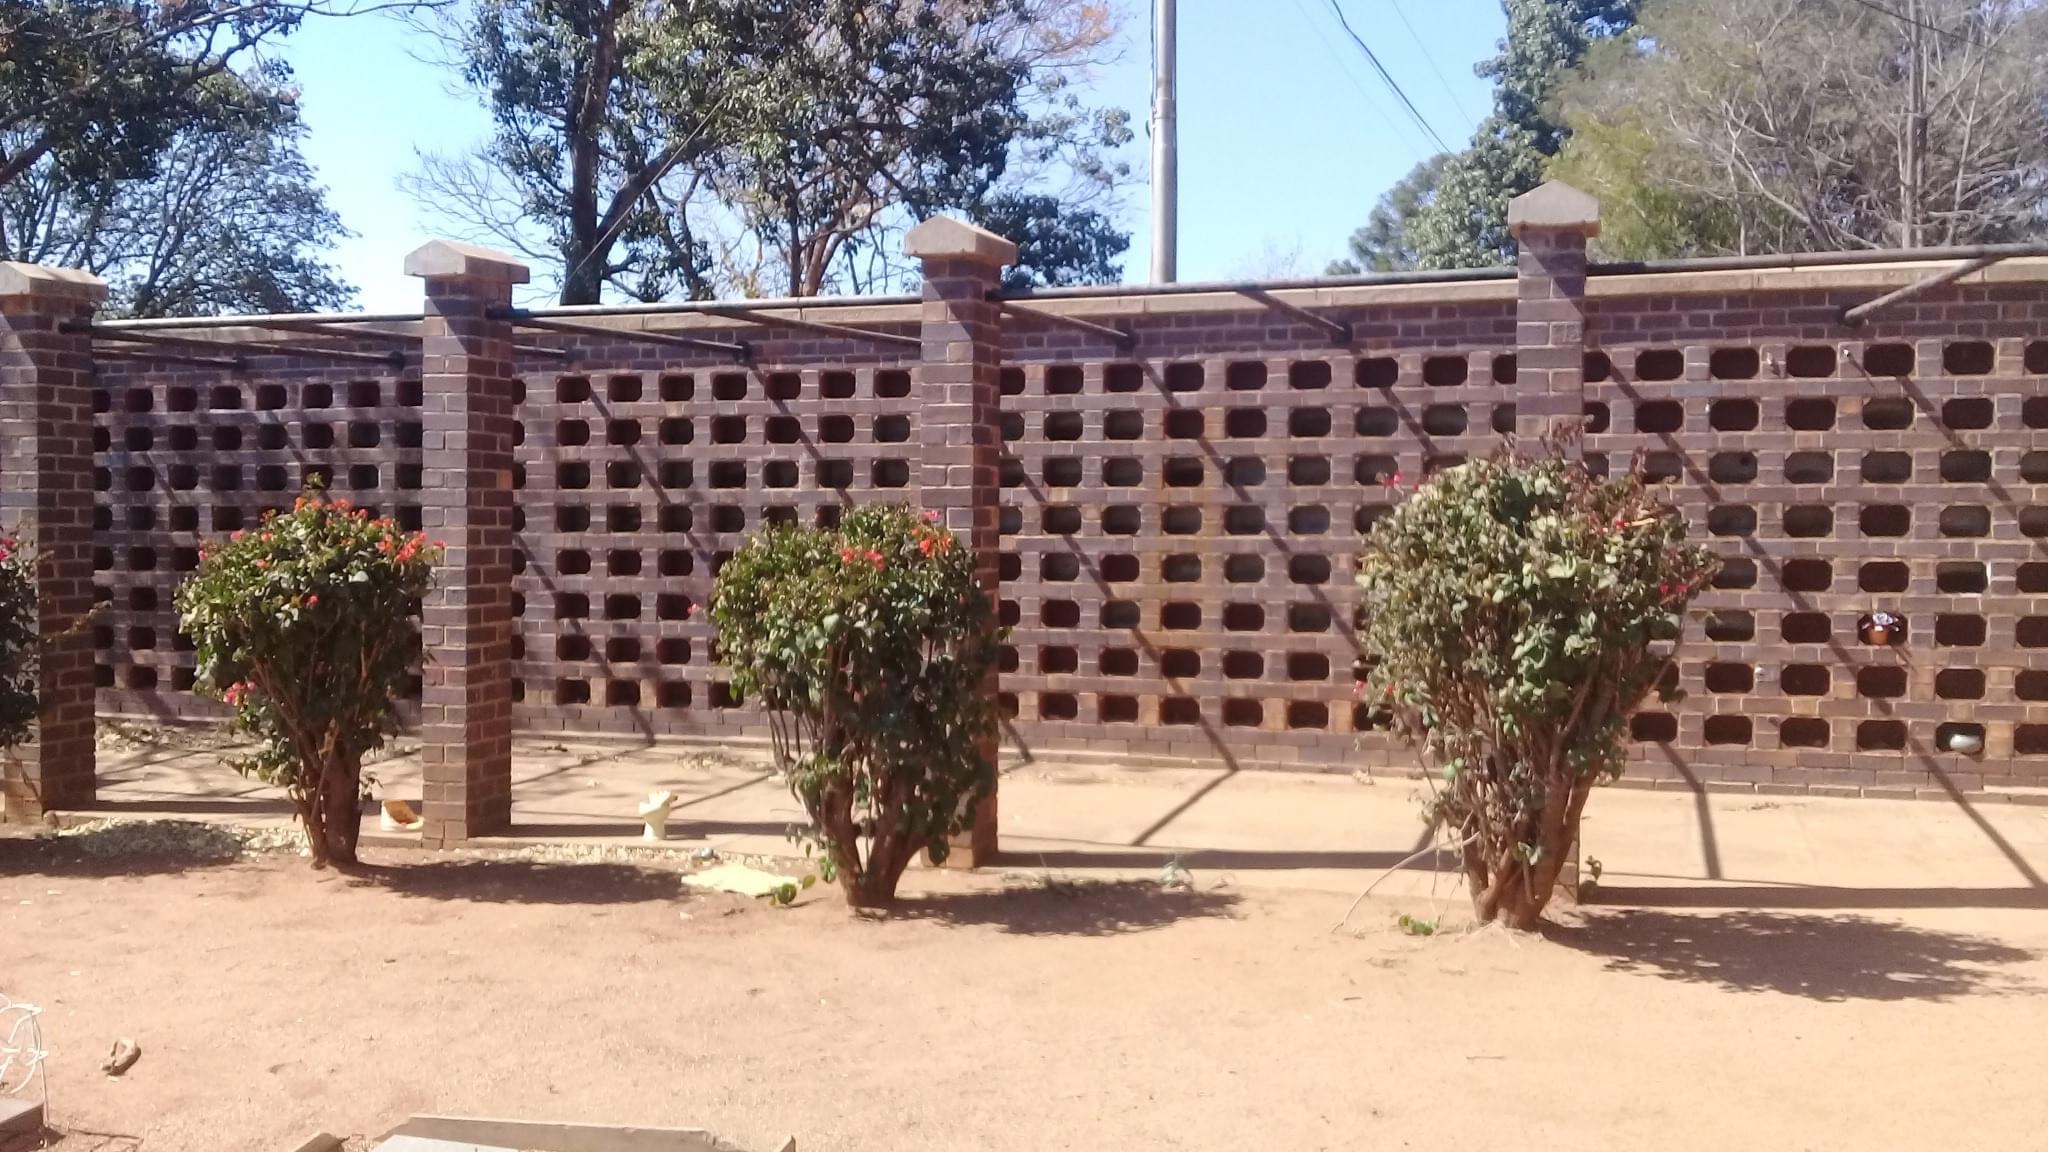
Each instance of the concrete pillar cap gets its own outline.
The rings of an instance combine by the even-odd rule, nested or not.
[[[433,240],[416,249],[405,257],[404,272],[408,275],[430,278],[468,278],[506,284],[524,284],[530,280],[530,271],[527,266],[508,254],[479,246],[444,240]]]
[[[17,262],[0,262],[0,297],[27,296],[67,300],[97,305],[106,299],[108,285],[100,278],[82,270]]]
[[[945,258],[970,259],[997,266],[1011,265],[1016,261],[1018,250],[1015,243],[984,229],[951,217],[941,216],[926,220],[910,230],[904,238],[905,254],[920,259]]]
[[[1597,199],[1575,187],[1560,181],[1549,181],[1509,202],[1507,222],[1512,235],[1519,237],[1528,231],[1554,231],[1577,232],[1589,237],[1596,236],[1600,233],[1600,206]]]

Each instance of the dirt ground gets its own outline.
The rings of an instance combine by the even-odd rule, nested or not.
[[[704,1127],[756,1149],[795,1135],[805,1152],[1098,1149],[1729,1149],[2013,1149],[2040,1147],[2047,1116],[2040,1062],[2048,1021],[2048,903],[1981,908],[1715,910],[1588,908],[1542,938],[1450,929],[1426,940],[1395,929],[1395,914],[1431,911],[1411,898],[1366,902],[1345,934],[1328,931],[1349,900],[1324,893],[1240,889],[1199,873],[1190,892],[1147,883],[1074,884],[1043,876],[914,876],[921,893],[886,921],[855,919],[822,887],[788,910],[686,891],[661,868],[377,853],[361,877],[312,873],[299,858],[107,857],[20,839],[0,841],[0,990],[43,1006],[51,1111],[64,1150],[283,1150],[317,1129],[363,1137],[424,1111]],[[140,1042],[142,1060],[120,1080],[96,1070],[116,1037]]]

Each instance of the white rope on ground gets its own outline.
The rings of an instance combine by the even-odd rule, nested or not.
[[[0,992],[0,1096],[26,1097],[32,1088],[39,1089],[38,1096],[47,1102],[47,1087],[42,1074],[42,1065],[47,1056],[38,1020],[41,1010],[36,1006],[15,1001]]]

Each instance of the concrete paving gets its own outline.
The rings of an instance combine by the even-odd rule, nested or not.
[[[1973,799],[1902,801],[1613,789],[1596,796],[1588,812],[1582,854],[1599,865],[1601,901],[1709,907],[2048,907],[2048,807]],[[1172,860],[1201,876],[1247,885],[1352,893],[1427,846],[1420,814],[1425,785],[1406,778],[1026,763],[1006,765],[1000,800],[1004,870],[1075,878],[1153,875]],[[680,797],[664,847],[741,856],[802,857],[788,833],[802,813],[760,749],[521,739],[516,746],[514,827],[495,843],[553,842],[624,846],[642,843],[634,807],[649,791],[666,788]],[[220,744],[191,733],[140,729],[103,738],[99,815],[196,818],[259,826],[288,824],[290,812],[279,791],[235,775]],[[372,768],[385,795],[418,799],[418,756],[403,745]],[[1398,895],[1452,890],[1455,877],[1432,875],[1433,854],[1426,853],[1379,890]],[[370,816],[365,837],[390,843]]]

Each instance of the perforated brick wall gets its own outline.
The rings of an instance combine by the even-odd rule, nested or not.
[[[764,346],[760,370],[702,361],[649,360],[644,346],[582,346],[576,369],[546,368],[524,372],[517,488],[521,550],[514,609],[521,622],[515,695],[522,724],[531,728],[647,734],[728,734],[763,729],[753,712],[737,708],[715,663],[712,628],[704,611],[717,569],[750,532],[775,522],[831,523],[848,501],[916,501],[918,446],[910,357],[876,363],[874,349],[830,340]]]
[[[221,716],[220,707],[192,693],[194,660],[189,641],[177,630],[174,596],[179,583],[198,565],[198,549],[206,540],[255,525],[265,510],[288,508],[310,476],[319,476],[332,491],[416,530],[420,527],[421,452],[420,389],[416,356],[408,372],[369,366],[307,366],[259,356],[246,371],[101,358],[94,393],[94,593],[104,607],[91,628],[101,710],[172,718]],[[390,346],[364,342],[354,350],[383,352]]]
[[[1842,307],[1870,298],[1871,292],[1594,299],[1588,324],[1598,351],[1588,356],[1589,456],[1616,468],[1642,453],[1641,466],[1725,559],[1722,573],[1690,622],[1675,674],[1689,696],[1681,708],[1640,714],[1633,723],[1638,773],[1795,786],[1909,788],[2038,782],[2048,770],[2048,605],[2048,393],[2048,303],[2038,285],[1964,288],[1884,313],[1868,329],[1851,333],[1836,322]],[[1858,625],[1878,610],[1905,617],[1903,645],[1868,644]],[[1980,756],[1948,751],[1955,732],[1983,740]]]
[[[1869,791],[2038,781],[2048,767],[2048,672],[2048,286],[2035,282],[1943,289],[1852,332],[1837,315],[1882,290],[1627,293],[1629,281],[1595,279],[1585,306],[1589,463],[1612,470],[1639,462],[1728,563],[1689,626],[1673,671],[1688,700],[1637,718],[1631,775]],[[1517,423],[1516,303],[1507,285],[1420,288],[1317,311],[1356,326],[1350,346],[1241,300],[1166,308],[1106,302],[1088,315],[1131,327],[1137,351],[1122,355],[1100,336],[1012,316],[1004,322],[1001,602],[1012,628],[1001,685],[1010,743],[1035,754],[1311,768],[1412,767],[1413,757],[1355,703],[1353,554],[1392,498],[1391,476],[1419,477],[1493,448]],[[525,333],[521,340],[576,350],[575,362],[520,361],[518,720],[527,729],[715,737],[757,734],[758,720],[725,691],[703,605],[718,565],[751,530],[778,519],[829,521],[849,501],[919,497],[917,352],[828,337],[778,340],[737,325],[692,333],[757,341],[757,368],[647,344]],[[200,540],[289,501],[308,469],[365,503],[418,515],[418,378],[329,368],[231,373],[100,363],[97,585],[113,608],[95,632],[103,709],[199,714],[169,597]],[[1858,619],[1881,609],[1907,618],[1903,646],[1861,643]],[[1958,728],[1985,741],[1978,756],[1945,751]],[[914,313],[867,326],[914,336]]]

